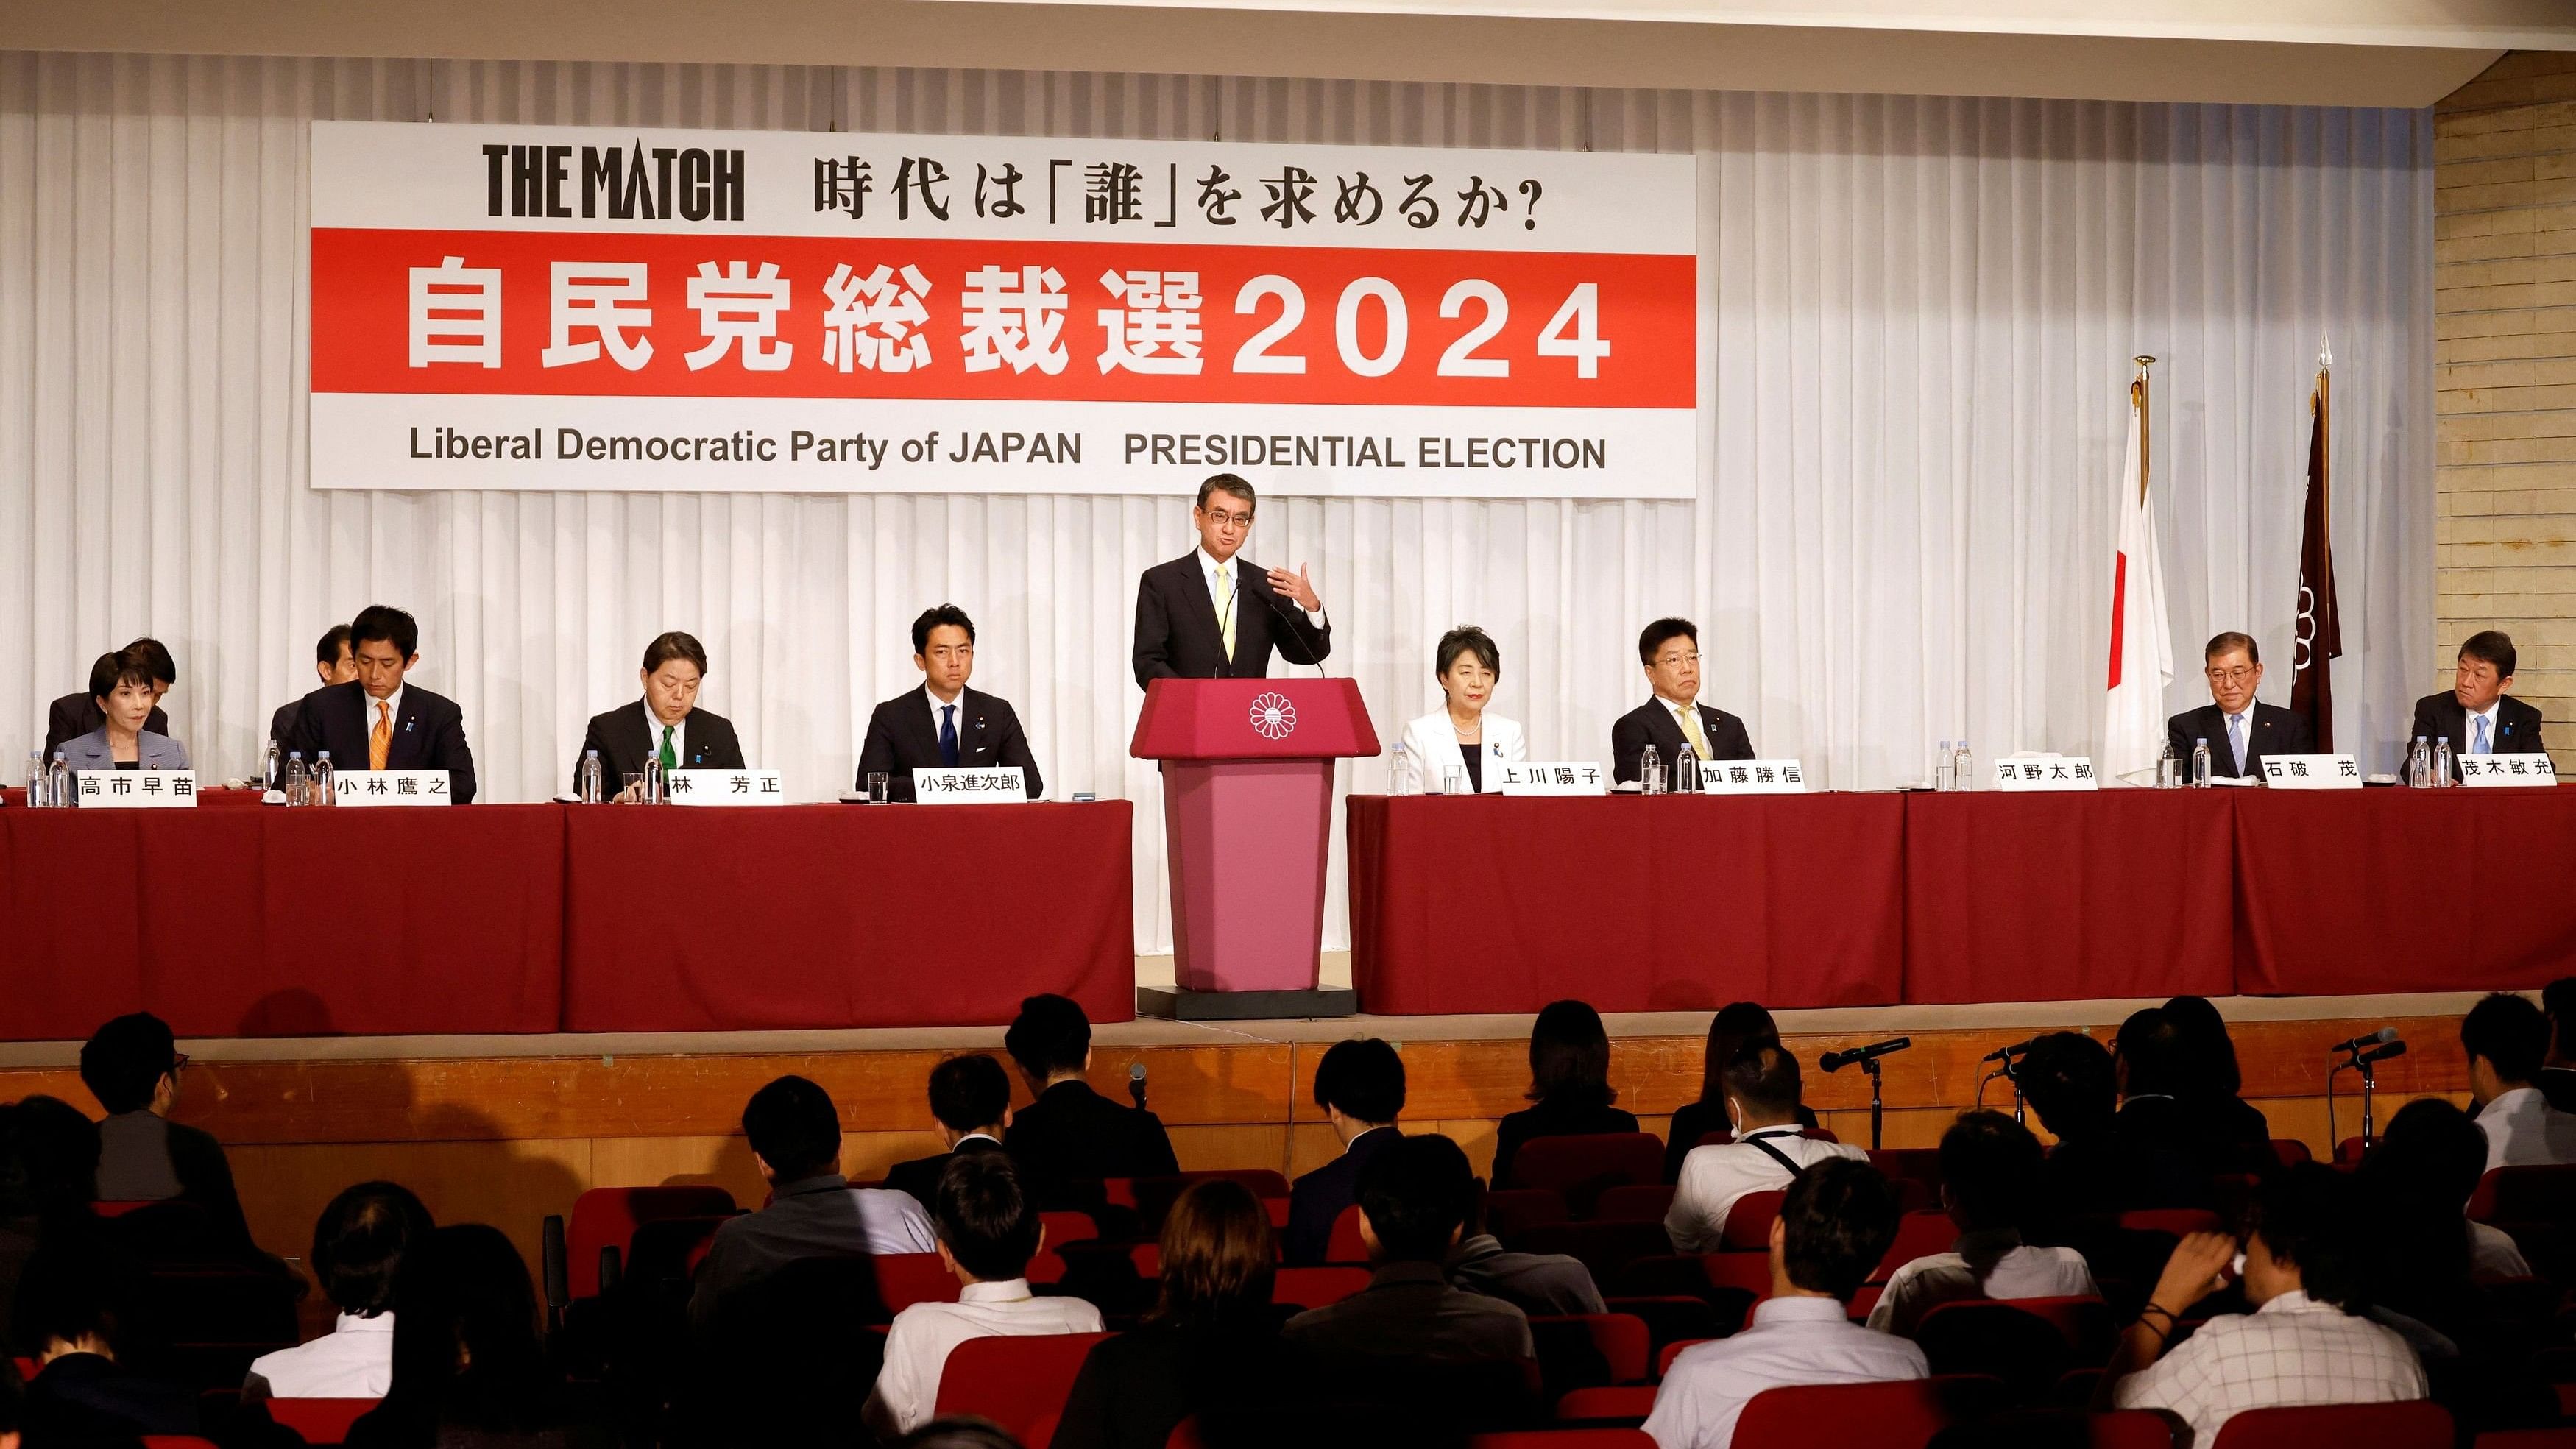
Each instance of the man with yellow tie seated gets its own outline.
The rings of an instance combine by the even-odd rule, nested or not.
[[[303,751],[309,766],[321,751],[329,751],[336,770],[446,770],[450,776],[449,793],[456,804],[471,804],[476,792],[474,765],[457,703],[406,682],[406,673],[418,663],[418,628],[411,614],[390,606],[372,605],[361,611],[349,629],[356,680],[317,689],[304,697],[288,748]]]
[[[1700,681],[1700,659],[1695,625],[1688,620],[1668,617],[1649,624],[1639,637],[1639,655],[1654,698],[1620,718],[1613,726],[1612,747],[1615,780],[1623,784],[1639,781],[1642,751],[1651,743],[1664,766],[1667,780],[1680,750],[1686,743],[1699,760],[1749,760],[1757,757],[1741,718],[1697,703]]]

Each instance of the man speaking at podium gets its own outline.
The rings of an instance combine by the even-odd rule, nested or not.
[[[1202,482],[1192,516],[1202,542],[1191,554],[1147,569],[1141,576],[1135,615],[1134,674],[1141,688],[1157,678],[1266,677],[1276,642],[1294,663],[1318,664],[1330,654],[1330,627],[1306,570],[1260,569],[1237,557],[1253,523],[1256,500],[1253,485],[1237,475],[1217,474]]]

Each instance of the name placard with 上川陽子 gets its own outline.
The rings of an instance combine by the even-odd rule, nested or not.
[[[194,771],[79,771],[74,778],[75,804],[82,808],[192,808],[198,803]]]
[[[2307,755],[2268,755],[2263,758],[2261,776],[2266,789],[2359,789],[2363,783],[2356,757],[2347,754]]]
[[[2553,761],[2543,753],[2516,753],[2460,757],[2461,785],[2483,788],[2553,786],[2557,783]]]
[[[1019,767],[915,769],[912,773],[915,801],[924,804],[1014,803],[1028,800],[1024,771]]]
[[[2085,791],[2099,789],[2097,774],[2091,758],[2078,756],[2043,755],[2001,759],[1994,762],[1994,780],[1998,791],[2013,792]]]
[[[1802,762],[1796,759],[1759,759],[1747,761],[1710,761],[1700,765],[1701,792],[1705,794],[1759,794],[1804,793],[1807,789]]]
[[[1596,761],[1546,762],[1532,761],[1488,766],[1500,771],[1500,793],[1509,796],[1600,795],[1606,790],[1607,774]]]
[[[448,770],[421,770],[353,771],[336,774],[333,804],[337,806],[364,807],[439,806],[453,804]]]
[[[725,806],[770,806],[786,804],[780,772],[774,769],[725,770],[721,769],[683,769],[669,771],[665,777],[665,799],[670,804],[714,807]]]

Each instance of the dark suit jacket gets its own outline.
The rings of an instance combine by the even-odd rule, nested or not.
[[[1644,747],[1653,744],[1666,768],[1668,782],[1672,763],[1686,742],[1677,719],[1660,699],[1653,699],[1614,722],[1612,741],[1615,782],[1631,782],[1640,778],[1640,761]],[[1704,733],[1716,760],[1749,760],[1757,757],[1742,719],[1704,704],[1697,704]]]
[[[911,771],[943,767],[936,723],[925,690],[918,688],[875,706],[859,757],[854,788],[864,790],[868,773],[880,771],[890,773],[890,799],[900,802],[915,800]],[[956,720],[960,768],[1021,767],[1028,797],[1041,798],[1044,782],[1016,714],[1008,701],[970,688],[960,690]]]
[[[2458,759],[2467,752],[2468,717],[2466,709],[2451,690],[2421,698],[2415,707],[2410,735],[2404,746],[2411,750],[2412,736],[2423,736],[2429,745],[2447,736],[2454,754],[2453,779],[2460,779]],[[2508,695],[2499,698],[2495,721],[2497,736],[2491,746],[2492,754],[2544,753],[2542,734],[2543,715],[2538,708]]]
[[[47,760],[67,742],[103,728],[105,717],[95,698],[85,691],[61,697],[53,701],[49,709],[48,724],[43,750]],[[167,714],[156,705],[150,712],[143,727],[146,731],[168,736],[171,732]]]
[[[888,1189],[907,1192],[921,1202],[926,1209],[935,1210],[936,1191],[941,1175],[949,1161],[957,1155],[1004,1150],[1002,1144],[987,1136],[978,1135],[962,1139],[954,1150],[896,1164],[888,1172],[884,1185]]]
[[[2258,701],[2253,707],[2247,729],[2247,758],[2241,761],[2232,758],[2225,714],[2215,702],[2171,717],[2168,723],[2168,741],[2188,781],[2195,743],[2206,738],[2210,745],[2213,775],[2259,775],[2264,756],[2315,753],[2311,722],[2304,716]]]
[[[1290,1216],[1284,1235],[1283,1249],[1286,1262],[1294,1267],[1324,1262],[1333,1225],[1341,1213],[1356,1201],[1356,1185],[1362,1168],[1384,1147],[1402,1139],[1400,1130],[1390,1126],[1370,1130],[1353,1139],[1343,1154],[1330,1163],[1298,1178],[1292,1186]]]
[[[1317,664],[1331,654],[1330,628],[1309,625],[1302,610],[1272,591],[1263,568],[1236,554],[1233,563],[1238,592],[1235,609],[1236,648],[1230,661],[1225,652],[1221,627],[1196,549],[1188,555],[1150,568],[1140,576],[1132,660],[1135,679],[1143,688],[1156,678],[1266,677],[1274,643],[1295,663]]]
[[[303,705],[300,697],[278,707],[273,713],[268,739],[276,744],[281,752],[294,748],[290,742],[295,739]]]
[[[1440,1263],[1388,1262],[1375,1267],[1371,1286],[1328,1306],[1309,1310],[1290,1320],[1282,1335],[1325,1360],[1377,1359],[1420,1360],[1509,1360],[1534,1358],[1534,1346],[1526,1313],[1512,1304],[1451,1286]]]
[[[1544,1101],[1505,1116],[1498,1125],[1492,1182],[1496,1189],[1516,1187],[1511,1173],[1519,1146],[1537,1137],[1632,1133],[1641,1130],[1634,1114],[1610,1105],[1571,1107]]]
[[[1097,1185],[1100,1179],[1163,1176],[1178,1173],[1178,1164],[1163,1125],[1154,1114],[1108,1100],[1080,1081],[1066,1081],[1049,1088],[1029,1106],[1016,1112],[1005,1137],[1006,1148],[1027,1178],[1043,1209],[1090,1210],[1100,1202]]]
[[[471,804],[476,792],[475,768],[463,726],[461,708],[454,702],[413,684],[404,686],[400,715],[394,722],[388,757],[389,770],[445,769],[450,773],[450,792],[456,804]],[[364,770],[369,762],[368,744],[373,714],[360,683],[353,681],[320,688],[305,695],[289,750],[302,750],[310,761],[320,751],[329,749],[338,770]]]
[[[644,701],[593,716],[572,766],[573,789],[578,793],[581,760],[588,751],[598,750],[602,764],[604,795],[612,797],[620,791],[625,773],[644,773],[647,761],[659,753],[659,733],[646,727]],[[703,709],[693,709],[685,718],[683,768],[741,770],[747,767],[736,732],[728,720]]]
[[[1030,1449],[1164,1449],[1175,1427],[1185,1418],[1198,1417],[1202,1441],[1214,1449],[1262,1449],[1318,1441],[1280,1430],[1312,1394],[1312,1372],[1301,1356],[1280,1343],[1276,1318],[1261,1314],[1237,1323],[1161,1318],[1101,1342],[1088,1353],[1070,1391],[1051,1443]]]

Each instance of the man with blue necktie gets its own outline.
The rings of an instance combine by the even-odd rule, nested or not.
[[[2457,655],[2454,689],[2420,699],[2415,708],[2411,736],[2403,745],[2410,749],[2413,737],[2423,737],[2429,746],[2447,737],[2453,749],[2453,780],[2460,779],[2459,759],[2471,755],[2543,753],[2541,710],[2504,694],[2512,683],[2518,661],[2515,643],[2502,631],[2484,630],[2466,639]]]
[[[2210,747],[2212,777],[2260,776],[2264,756],[2314,753],[2313,734],[2308,719],[2290,710],[2257,702],[2256,695],[2264,672],[2255,641],[2247,634],[2230,631],[2215,635],[2204,649],[2205,676],[2214,703],[2171,717],[2168,724],[2169,743],[2188,780],[2195,745],[2205,740]]]
[[[954,604],[942,604],[926,611],[913,623],[914,664],[925,674],[925,686],[875,706],[857,766],[857,788],[864,791],[869,773],[889,773],[891,800],[915,800],[911,771],[918,769],[1020,767],[1029,799],[1042,796],[1042,779],[1019,720],[1008,701],[966,687],[973,668],[975,629],[969,617]]]

